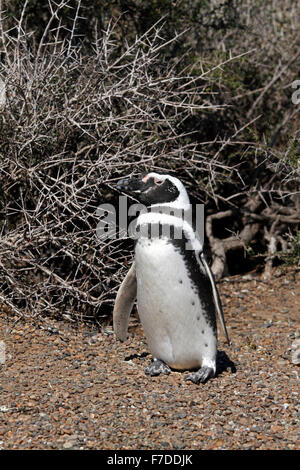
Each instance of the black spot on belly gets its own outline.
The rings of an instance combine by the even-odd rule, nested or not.
[[[208,347],[208,345],[209,344],[205,343],[205,347]]]
[[[194,251],[190,249],[186,249],[187,238],[183,231],[183,236],[181,239],[173,238],[169,239],[168,243],[172,244],[175,250],[179,252],[183,259],[185,264],[187,274],[190,280],[192,290],[198,297],[202,306],[202,310],[205,320],[212,329],[215,335],[217,331],[216,318],[216,312],[213,297],[212,287],[209,279],[202,269],[198,262]]]
[[[198,314],[197,318],[198,322],[200,320],[200,316]]]
[[[203,334],[206,332],[203,330],[200,332]]]
[[[195,301],[193,301],[190,303],[194,306],[195,305]]]
[[[180,279],[179,282],[181,284],[184,282]]]

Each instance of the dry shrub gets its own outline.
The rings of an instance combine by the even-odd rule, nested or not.
[[[208,119],[218,121],[227,111],[213,93],[219,82],[218,71],[244,58],[246,53],[228,58],[196,74],[193,69],[181,69],[178,60],[165,59],[164,50],[180,39],[179,35],[165,41],[163,22],[157,23],[130,43],[119,46],[115,25],[111,23],[101,35],[96,29],[91,50],[88,54],[75,33],[80,15],[80,9],[69,9],[71,1],[49,2],[49,19],[39,41],[26,28],[26,1],[20,17],[13,27],[8,12],[2,9],[0,21],[2,63],[0,73],[5,83],[6,100],[0,112],[1,131],[0,138],[0,216],[1,220],[0,257],[0,301],[21,316],[52,315],[72,319],[97,319],[109,312],[119,283],[131,260],[131,244],[125,239],[100,240],[96,235],[97,207],[104,202],[117,203],[117,195],[114,191],[114,182],[124,175],[157,169],[170,172],[182,178],[195,200],[208,203],[210,211],[231,210],[230,216],[241,219],[242,229],[236,244],[243,247],[255,240],[259,232],[266,243],[275,231],[285,250],[283,235],[290,225],[296,223],[295,204],[290,196],[295,184],[295,170],[288,161],[251,142],[247,143],[239,139],[241,133],[257,119],[253,117],[226,137],[207,142],[199,140],[199,128],[193,123]],[[226,256],[226,242],[220,240],[213,231],[211,215],[206,224],[213,254]],[[264,175],[258,186],[249,172],[261,171]],[[73,15],[72,27],[65,30],[64,15]],[[223,265],[215,271],[219,277],[225,271],[227,261],[223,258]],[[245,153],[232,155],[232,150],[242,147]]]

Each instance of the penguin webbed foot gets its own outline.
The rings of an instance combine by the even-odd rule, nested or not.
[[[191,373],[184,378],[185,381],[191,381],[196,384],[203,383],[205,383],[208,379],[214,375],[214,371],[211,367],[203,366],[198,371]]]
[[[145,368],[145,374],[148,375],[153,376],[157,376],[161,374],[169,375],[171,371],[170,367],[163,361],[157,358],[153,358],[153,359],[150,365]]]

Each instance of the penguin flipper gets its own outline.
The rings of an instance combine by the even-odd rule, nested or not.
[[[125,341],[127,337],[127,333],[128,329],[129,319],[137,294],[137,285],[135,263],[134,261],[126,276],[121,284],[117,294],[114,306],[113,313],[113,327],[116,337],[121,341]]]
[[[203,252],[201,252],[200,255],[201,260],[211,284],[212,288],[213,296],[215,305],[218,315],[222,328],[225,337],[228,344],[230,346],[230,342],[228,334],[226,327],[223,311],[218,291],[216,285],[214,277],[209,265]]]

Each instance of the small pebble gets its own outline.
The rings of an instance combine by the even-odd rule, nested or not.
[[[2,365],[0,391],[0,449],[56,449],[71,450],[107,449],[111,451],[144,449],[197,450],[219,449],[232,450],[279,450],[299,448],[299,368],[291,361],[294,353],[299,360],[300,332],[299,328],[300,282],[295,278],[293,292],[284,284],[282,276],[273,277],[269,283],[262,283],[256,273],[257,282],[240,277],[220,282],[220,292],[223,302],[225,318],[233,346],[228,347],[220,331],[218,342],[217,375],[206,383],[198,386],[183,381],[187,371],[172,371],[170,375],[150,378],[144,374],[145,361],[149,363],[151,359],[148,345],[137,317],[129,324],[129,339],[123,343],[116,341],[109,323],[102,327],[102,332],[91,326],[47,318],[47,323],[53,331],[59,330],[59,335],[37,327],[29,319],[19,320],[15,326],[15,317],[0,316],[0,333],[6,328],[10,329],[6,336],[6,363]]]

